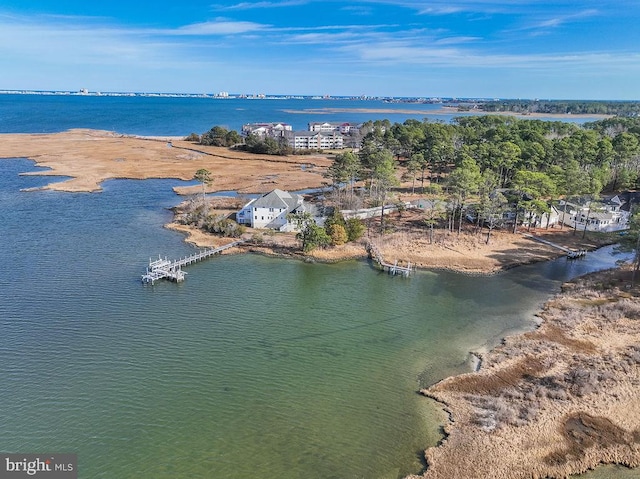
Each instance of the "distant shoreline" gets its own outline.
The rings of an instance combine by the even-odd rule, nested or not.
[[[327,108],[296,110],[287,109],[283,110],[285,113],[294,114],[312,114],[321,115],[326,114],[349,113],[402,114],[418,114],[428,116],[439,116],[443,115],[466,116],[499,115],[513,116],[520,118],[531,118],[536,119],[547,118],[570,119],[568,118],[590,119],[602,119],[614,117],[614,115],[598,114],[563,114],[541,113],[492,112],[488,112],[480,110],[460,110],[455,107],[444,107],[436,109],[421,110],[405,109],[375,108]]]

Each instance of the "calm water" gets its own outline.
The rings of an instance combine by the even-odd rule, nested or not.
[[[180,201],[170,189],[177,181],[108,181],[100,194],[76,194],[19,190],[48,183],[51,179],[18,175],[34,169],[30,160],[0,160],[0,342],[0,450],[12,452],[46,451],[77,452],[81,478],[370,478],[395,478],[422,470],[422,450],[440,440],[439,428],[446,418],[436,405],[415,393],[422,386],[467,369],[468,351],[496,344],[503,335],[531,326],[536,308],[568,278],[610,265],[615,261],[606,249],[577,262],[558,261],[524,267],[482,280],[454,274],[422,272],[407,280],[377,273],[365,262],[319,265],[247,255],[220,257],[189,267],[186,283],[143,286],[139,281],[149,256],[160,254],[176,257],[193,251],[179,234],[161,228],[172,217],[168,208]]]
[[[440,105],[387,104],[380,101],[318,100],[279,99],[275,100],[138,97],[53,96],[0,94],[0,132],[11,133],[33,132],[38,133],[63,131],[72,128],[91,128],[145,135],[187,135],[192,132],[201,133],[218,124],[240,132],[243,123],[260,122],[286,122],[298,130],[304,130],[311,121],[337,121],[360,122],[386,118],[393,122],[402,122],[408,118],[422,120],[426,115],[401,113],[361,113],[355,112],[333,113],[309,113],[304,110],[341,109],[388,109],[422,111],[438,109]],[[452,115],[441,115],[432,118],[447,121],[451,120]]]
[[[533,310],[567,278],[613,262],[605,251],[578,262],[559,261],[518,269],[483,280],[446,273],[419,273],[408,281],[378,273],[363,261],[321,266],[249,255],[218,258],[190,267],[184,284],[161,283],[149,288],[138,281],[148,256],[160,253],[177,256],[191,251],[179,235],[161,228],[177,199],[170,191],[175,181],[109,181],[99,194],[68,194],[43,191],[24,193],[17,190],[44,183],[40,178],[17,176],[32,167],[27,160],[4,160],[0,162],[0,203],[2,210],[0,261],[5,272],[0,278],[0,405],[1,414],[0,449],[8,451],[73,451],[79,453],[81,477],[130,478],[148,477],[235,478],[259,475],[264,478],[303,477],[397,477],[421,470],[420,450],[437,442],[443,415],[435,405],[415,393],[420,386],[465,369],[468,350],[494,344],[502,335],[531,325]]]
[[[375,101],[289,99],[267,100],[187,98],[64,96],[19,95],[0,94],[0,133],[46,133],[63,131],[73,128],[94,128],[130,134],[185,136],[192,132],[204,133],[217,124],[240,132],[242,124],[254,122],[287,122],[297,130],[305,130],[309,122],[325,121],[356,122],[385,119],[401,123],[408,119],[424,120],[425,115],[419,112],[440,109],[442,105],[414,104],[393,104]],[[393,110],[395,113],[365,113],[354,111],[338,113],[323,112],[323,109],[376,109]],[[429,115],[428,119],[449,122],[455,115]],[[579,123],[595,119],[571,118],[563,120]]]

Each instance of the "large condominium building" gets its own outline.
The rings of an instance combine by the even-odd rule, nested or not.
[[[316,149],[340,149],[344,148],[344,138],[340,133],[336,132],[327,133],[308,131],[303,131],[299,132],[295,132],[288,137],[290,146],[291,146],[295,149],[307,149],[311,150]]]

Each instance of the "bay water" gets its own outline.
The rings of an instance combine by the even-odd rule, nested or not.
[[[501,337],[533,326],[537,309],[566,279],[615,264],[609,247],[574,262],[560,260],[517,268],[492,277],[473,277],[444,272],[419,272],[409,280],[381,274],[364,260],[327,265],[249,255],[219,257],[188,267],[187,281],[143,286],[140,279],[150,256],[180,257],[193,251],[180,234],[162,228],[173,217],[169,208],[181,200],[171,191],[177,180],[111,180],[100,193],[86,194],[20,190],[44,185],[52,179],[19,175],[35,169],[28,159],[0,159],[0,450],[10,452],[77,452],[80,478],[396,478],[423,470],[422,450],[439,442],[446,417],[438,405],[416,393],[420,387],[469,369],[469,351],[497,345]]]
[[[241,132],[242,124],[260,122],[283,122],[292,125],[294,130],[306,130],[309,122],[361,122],[386,119],[390,121],[401,123],[408,119],[450,122],[454,117],[470,115],[474,113],[433,113],[443,107],[439,104],[401,103],[386,103],[380,100],[318,99],[231,99],[151,97],[40,95],[0,94],[0,133],[53,133],[75,128],[93,128],[129,134],[169,136],[186,136],[193,132],[200,134],[217,125]],[[579,117],[559,120],[577,123],[596,120],[596,118]]]

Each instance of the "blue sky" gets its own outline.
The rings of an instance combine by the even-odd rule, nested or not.
[[[476,97],[640,100],[640,0],[561,0],[553,2],[534,0],[441,0],[423,1],[395,0],[335,1],[295,0],[246,2],[217,0],[157,1],[1,0],[0,5],[0,89],[120,91],[271,94]]]

